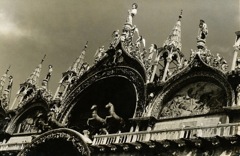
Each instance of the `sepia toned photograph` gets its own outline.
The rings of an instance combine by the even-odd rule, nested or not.
[[[0,156],[240,156],[240,53],[240,0],[134,0],[4,0],[0,0],[0,130]]]

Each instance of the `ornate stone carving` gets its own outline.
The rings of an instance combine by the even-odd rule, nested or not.
[[[167,102],[162,110],[161,115],[163,117],[170,117],[185,116],[208,113],[210,110],[214,110],[222,108],[222,103],[224,103],[225,102],[224,93],[222,89],[214,84],[207,82],[198,82],[189,85],[182,89],[174,95],[173,96],[172,100],[171,100]]]
[[[226,60],[217,53],[215,57],[213,56],[215,55],[211,54],[210,50],[206,49],[200,49],[196,51],[191,50],[191,55],[190,59],[191,61],[194,60],[195,65],[193,66],[200,67],[200,63],[198,66],[197,64],[202,62],[197,61],[200,59],[195,56],[198,55],[205,64],[209,66],[213,67],[224,72],[226,71],[228,66]]]

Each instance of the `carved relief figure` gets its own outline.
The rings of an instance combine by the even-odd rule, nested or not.
[[[207,113],[212,110],[216,110],[222,107],[222,103],[224,103],[224,94],[222,89],[214,84],[213,84],[209,82],[196,82],[198,83],[191,84],[187,86],[174,95],[176,96],[174,96],[169,102],[168,101],[162,110],[161,116],[164,117],[171,117],[186,116],[190,115],[203,114]]]

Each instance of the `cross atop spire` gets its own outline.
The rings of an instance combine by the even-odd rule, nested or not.
[[[35,69],[32,73],[28,78],[26,82],[32,84],[32,85],[36,85],[37,81],[38,77],[39,78],[42,67],[42,63],[44,62],[46,55],[47,54],[45,54],[40,63]]]
[[[179,16],[178,20],[175,25],[168,37],[166,41],[164,42],[163,47],[168,46],[173,46],[173,48],[178,49],[179,49],[180,52],[181,50],[182,45],[181,42],[181,22],[182,14],[183,10],[181,10],[181,12]]]

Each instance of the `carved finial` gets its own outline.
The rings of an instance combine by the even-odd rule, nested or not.
[[[41,65],[44,61],[46,56],[46,54],[45,54],[41,61]]]
[[[183,10],[181,10],[181,12],[179,16],[179,21],[182,17]]]
[[[9,65],[9,66],[5,73],[7,74],[9,72],[11,65]]]
[[[87,41],[83,49],[85,51],[87,49],[88,45],[88,41]]]

